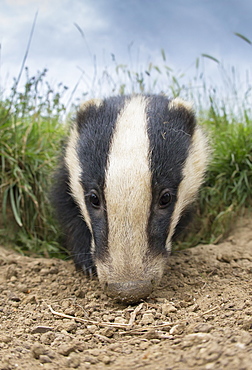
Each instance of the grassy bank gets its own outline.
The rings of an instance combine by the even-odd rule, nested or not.
[[[48,199],[51,174],[55,165],[59,151],[63,144],[63,138],[67,130],[67,124],[62,124],[62,118],[65,114],[65,108],[62,103],[65,87],[60,85],[53,89],[45,82],[46,70],[30,78],[27,71],[27,83],[18,90],[15,82],[10,97],[0,98],[0,149],[1,153],[0,174],[1,185],[0,190],[0,200],[2,210],[0,228],[1,244],[10,244],[23,253],[34,253],[47,256],[61,256],[63,251],[59,241],[59,232]],[[142,72],[132,72],[126,66],[116,65],[115,73],[118,77],[118,85],[115,80],[110,94],[157,91],[159,81],[165,73],[170,82],[169,89],[164,92],[171,96],[179,95],[195,100],[200,122],[208,132],[213,149],[212,160],[197,203],[194,226],[190,227],[188,236],[177,245],[178,248],[195,245],[200,242],[206,243],[217,242],[227,235],[237,215],[252,204],[252,124],[250,107],[243,104],[233,110],[225,104],[225,100],[221,100],[221,105],[217,104],[211,88],[208,89],[206,81],[201,84],[202,90],[188,89],[175,77],[170,69],[164,65],[160,67],[150,64]],[[204,108],[203,100],[208,102],[207,108]],[[192,83],[198,83],[196,76]],[[163,62],[166,56],[162,51]]]

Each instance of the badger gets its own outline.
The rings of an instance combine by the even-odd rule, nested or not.
[[[194,112],[190,104],[178,98],[170,99],[161,95],[132,95],[106,98],[102,100],[95,99],[82,104],[71,127],[59,166],[56,172],[52,193],[54,206],[65,236],[67,246],[71,251],[76,267],[81,269],[87,274],[97,273],[100,284],[108,295],[126,303],[133,303],[148,297],[161,280],[174,236],[184,220],[203,180],[208,161],[208,140],[202,129],[197,125]]]

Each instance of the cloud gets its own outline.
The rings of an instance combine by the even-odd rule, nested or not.
[[[232,34],[238,31],[251,39],[249,15],[252,11],[252,4],[250,0],[223,0],[218,2],[197,0],[180,0],[172,2],[165,0],[130,0],[124,1],[110,0],[7,0],[0,3],[0,42],[2,47],[1,66],[1,76],[7,75],[16,76],[22,62],[31,30],[32,24],[36,11],[38,11],[38,17],[28,57],[27,64],[33,73],[46,67],[49,69],[49,76],[54,80],[62,81],[66,84],[73,86],[81,75],[80,68],[86,72],[86,79],[91,79],[96,67],[101,70],[111,64],[111,53],[114,54],[118,63],[127,64],[131,70],[139,70],[150,61],[157,64],[163,63],[160,53],[161,48],[165,49],[167,58],[165,63],[174,70],[187,71],[201,53],[210,54],[219,59],[231,64],[239,64],[244,70],[250,66],[251,48]],[[205,59],[204,65],[214,77],[216,66]],[[83,37],[74,24],[78,25],[84,33]]]

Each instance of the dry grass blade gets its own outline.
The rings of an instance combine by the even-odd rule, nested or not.
[[[76,317],[62,313],[56,311],[52,309],[51,305],[48,305],[48,307],[53,315],[56,315],[61,317],[66,318],[87,324],[90,324],[105,327],[111,327],[123,329],[130,327],[129,324],[118,323],[102,322],[86,319],[81,319],[83,318]]]

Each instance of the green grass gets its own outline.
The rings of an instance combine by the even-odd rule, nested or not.
[[[182,241],[178,243],[177,248],[181,248],[193,246],[199,243],[217,243],[227,237],[230,231],[235,224],[236,219],[247,210],[251,210],[252,200],[252,121],[247,121],[247,123],[234,122],[232,123],[210,111],[209,118],[202,123],[205,128],[208,132],[212,148],[212,157],[206,177],[205,182],[201,190],[197,203],[195,220],[189,228],[189,234],[182,237]]]
[[[61,84],[54,89],[45,81],[46,71],[30,77],[26,68],[26,84],[18,89],[19,78],[15,81],[10,96],[0,98],[0,150],[1,154],[0,171],[0,198],[2,213],[0,220],[0,240],[2,244],[10,244],[23,253],[51,256],[61,256],[65,253],[59,242],[59,231],[48,200],[48,191],[53,170],[67,130],[67,124],[62,124],[62,118],[65,114],[65,108],[61,101],[66,88]],[[187,237],[183,237],[175,248],[181,248],[195,245],[200,242],[207,243],[216,243],[227,236],[238,215],[252,205],[252,130],[251,109],[247,95],[241,105],[237,99],[236,110],[229,104],[230,98],[218,100],[215,90],[207,85],[207,81],[199,70],[199,61],[196,62],[195,77],[188,86],[184,85],[182,73],[178,76],[167,66],[165,52],[161,51],[163,65],[158,66],[151,63],[140,70],[134,71],[126,65],[117,64],[114,58],[114,72],[112,77],[106,69],[97,84],[103,84],[105,75],[112,94],[123,94],[133,92],[163,92],[170,96],[181,96],[195,101],[200,123],[204,126],[209,135],[209,139],[213,148],[211,161],[204,185],[201,190],[197,204],[195,221]],[[232,90],[234,93],[232,99],[237,98],[238,86]],[[203,55],[213,63],[220,63],[207,55]],[[225,76],[225,81],[232,81]],[[193,87],[200,85],[199,90]],[[166,90],[162,89],[165,82]]]
[[[0,149],[1,153],[0,174],[1,181],[0,194],[0,199],[2,207],[1,237],[5,243],[11,243],[20,251],[46,255],[59,254],[61,249],[58,243],[58,229],[54,221],[48,198],[48,191],[50,180],[50,175],[56,163],[57,154],[61,146],[65,130],[61,122],[60,115],[64,110],[59,98],[64,89],[55,93],[48,84],[44,85],[45,71],[37,76],[30,78],[27,73],[27,80],[22,93],[17,92],[15,83],[10,97],[0,103]]]

